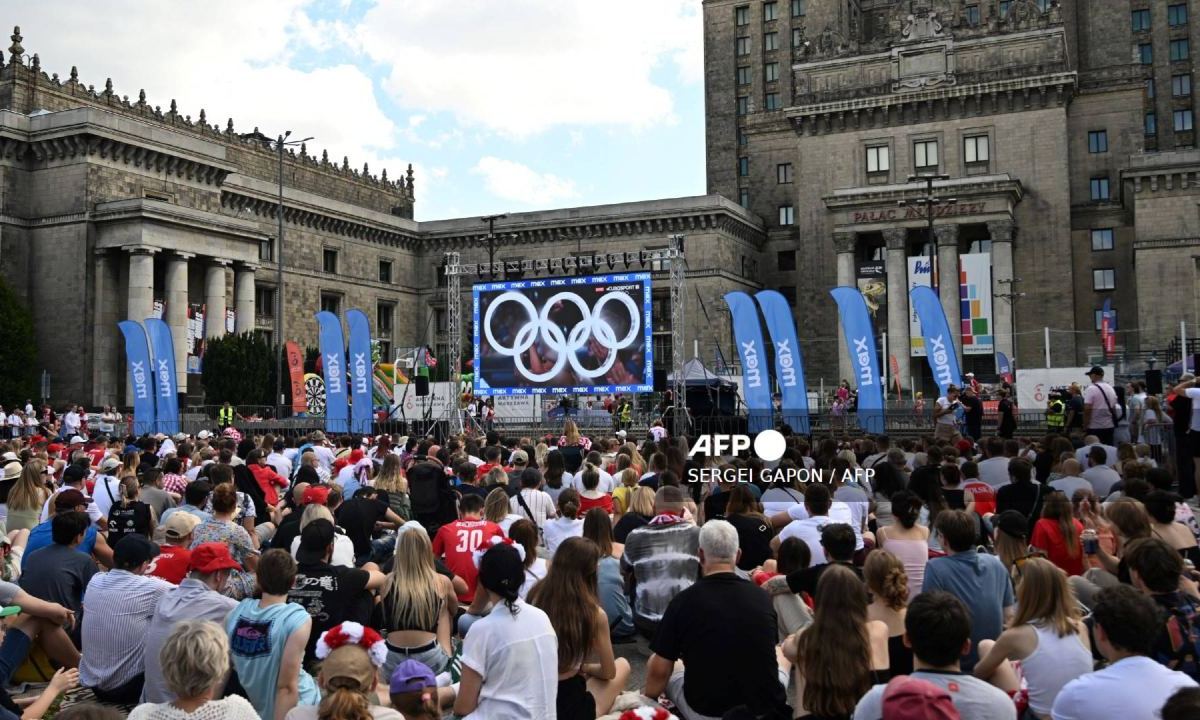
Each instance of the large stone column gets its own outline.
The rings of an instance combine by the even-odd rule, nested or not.
[[[901,387],[908,387],[911,369],[910,364],[911,349],[910,345],[907,264],[907,229],[902,227],[883,229],[887,250],[886,270],[887,288],[887,325],[889,353],[897,358],[897,374]],[[883,358],[886,369],[890,364],[889,358]],[[894,388],[896,382],[894,378],[888,386]],[[885,370],[885,376],[889,373]]]
[[[833,242],[837,255],[837,286],[856,286],[855,269],[856,233],[852,232],[839,231],[833,233]],[[842,378],[849,379],[854,375],[849,359],[845,338],[840,328],[840,324],[835,324],[836,332],[838,339],[838,357],[839,377],[834,379],[833,386],[837,385]]]
[[[121,257],[112,250],[97,250],[95,254],[94,279],[94,293],[92,301],[93,342],[95,350],[92,369],[93,383],[92,404],[99,407],[118,404],[117,392],[124,367],[117,323],[121,318],[121,300],[119,296],[117,262]]]
[[[236,321],[236,332],[240,334],[253,331],[256,325],[256,308],[255,275],[258,266],[251,264],[239,264],[235,269],[234,290]]]
[[[140,324],[153,313],[154,266],[153,255],[158,249],[144,246],[127,247],[129,267],[127,287],[127,299],[126,318]],[[132,406],[133,402],[132,388],[126,382],[126,406]]]
[[[181,394],[187,391],[188,289],[189,285],[188,270],[188,262],[196,255],[183,252],[176,252],[167,258],[165,277],[165,320],[171,331],[178,389]]]
[[[219,338],[225,334],[226,294],[226,267],[229,261],[218,259],[211,259],[206,271],[205,294],[205,338]]]
[[[1011,220],[987,222],[987,226],[991,240],[991,267],[993,304],[993,331],[996,351],[1004,353],[1014,364],[1016,360],[1015,318],[1013,305],[1015,297],[1001,298],[1000,295],[1010,295],[1016,290],[1016,284],[1011,282],[1014,278],[1013,251],[1012,245],[1014,227]]]
[[[939,296],[953,339],[960,365],[963,358],[961,336],[959,253],[958,244],[958,226],[952,224],[935,226],[934,231],[937,247]]]

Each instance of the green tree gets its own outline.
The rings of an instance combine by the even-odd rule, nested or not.
[[[273,399],[277,374],[278,350],[267,343],[261,333],[253,332],[237,335],[228,334],[222,337],[206,340],[202,368],[202,380],[207,404],[219,404],[228,401],[235,406],[274,405]]]
[[[27,399],[37,397],[37,350],[31,313],[24,303],[1,278],[0,281],[0,403],[23,403]]]

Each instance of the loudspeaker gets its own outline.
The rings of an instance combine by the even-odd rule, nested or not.
[[[667,366],[655,366],[653,369],[653,388],[654,392],[666,392],[669,388],[668,377],[670,370]]]
[[[423,397],[428,396],[430,391],[429,379],[427,376],[419,375],[413,379],[414,383],[415,395],[419,397]]]
[[[1147,395],[1160,395],[1163,391],[1163,386],[1162,371],[1158,369],[1154,369],[1145,371],[1145,382]]]

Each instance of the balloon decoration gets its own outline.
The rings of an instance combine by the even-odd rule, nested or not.
[[[465,373],[460,375],[460,401],[462,406],[465,407],[473,401],[473,383],[474,373]]]

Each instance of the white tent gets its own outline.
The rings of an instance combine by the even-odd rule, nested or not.
[[[685,384],[695,386],[701,385],[722,384],[729,385],[730,383],[716,374],[707,369],[701,361],[697,358],[693,358],[685,363],[683,370],[683,375]],[[673,383],[675,379],[673,372],[668,377],[668,382]]]

